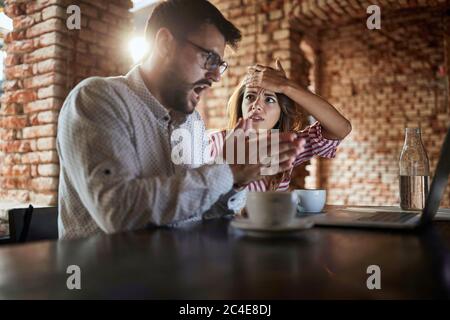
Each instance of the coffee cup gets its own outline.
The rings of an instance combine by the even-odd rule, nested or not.
[[[246,208],[248,217],[251,223],[260,227],[274,227],[288,225],[295,217],[298,200],[296,193],[292,192],[280,192],[271,191],[267,192],[249,192],[247,196]]]
[[[298,211],[308,213],[317,213],[321,212],[325,206],[326,202],[326,190],[322,189],[298,189],[294,191],[298,197]]]

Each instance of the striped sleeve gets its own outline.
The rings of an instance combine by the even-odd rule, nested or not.
[[[211,132],[207,135],[209,135],[210,153],[211,159],[213,160],[218,156],[220,152],[223,148],[226,131],[214,131],[216,132]]]
[[[334,140],[323,137],[322,132],[322,128],[321,123],[317,121],[297,134],[302,138],[304,138],[306,143],[304,152],[300,153],[294,163],[294,166],[297,166],[304,162],[310,160],[314,156],[318,156],[326,158],[334,158],[336,154],[336,150],[338,145],[340,144],[341,140]]]

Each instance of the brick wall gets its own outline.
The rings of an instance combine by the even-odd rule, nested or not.
[[[441,11],[412,11],[395,17],[383,19],[382,30],[369,31],[361,23],[323,32],[321,40],[322,67],[321,78],[321,92],[333,104],[352,120],[353,131],[341,146],[337,157],[331,161],[321,161],[322,185],[330,190],[329,202],[339,204],[390,204],[394,205],[399,203],[398,183],[398,162],[404,139],[404,128],[408,126],[422,127],[422,138],[430,160],[430,166],[433,172],[436,166],[441,145],[450,123],[446,78],[439,75],[439,69],[444,66],[443,16]],[[450,206],[450,188],[446,189],[444,205]]]
[[[248,66],[256,62],[266,64],[279,56],[287,67],[289,75],[304,85],[308,82],[309,67],[314,67],[315,72],[310,76],[319,94],[330,100],[353,124],[353,132],[339,148],[337,157],[332,160],[313,160],[307,167],[309,176],[305,178],[305,168],[301,168],[293,182],[293,187],[323,187],[329,190],[328,202],[332,204],[398,204],[398,160],[404,138],[404,127],[414,125],[421,125],[423,133],[423,140],[429,156],[432,172],[436,165],[440,145],[450,122],[446,74],[438,76],[438,69],[444,65],[445,57],[443,27],[446,0],[416,2],[412,1],[319,1],[315,0],[295,1],[280,0],[266,1],[227,0],[214,1],[226,16],[242,29],[244,37],[238,52],[228,60],[232,62],[229,71],[218,88],[210,92],[203,106],[203,114],[209,126],[215,128],[224,126],[226,101]],[[380,4],[382,16],[382,30],[369,31],[366,26],[366,7],[371,4]],[[314,66],[308,63],[310,53],[299,49],[303,40],[307,40],[314,53]],[[450,206],[450,188],[447,188],[443,205]]]
[[[39,0],[35,1],[7,0],[5,10],[6,14],[13,19],[14,29],[5,38],[7,55],[5,66],[6,80],[3,85],[5,92],[1,99],[0,124],[0,200],[11,200],[46,205],[56,205],[59,170],[58,159],[55,144],[58,114],[66,95],[80,80],[93,75],[107,76],[121,74],[128,69],[130,62],[125,56],[127,34],[130,30],[131,22],[128,10],[132,3],[127,0],[91,1]],[[66,19],[71,15],[66,12],[67,5],[78,5],[81,10],[81,29],[69,30],[66,25]]]

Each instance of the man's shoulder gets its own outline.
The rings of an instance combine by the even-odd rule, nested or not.
[[[93,119],[104,116],[108,114],[112,117],[126,119],[128,119],[128,115],[126,107],[119,96],[121,91],[117,87],[126,85],[125,77],[121,76],[117,77],[101,77],[95,76],[83,80],[72,89],[65,101],[61,111],[60,117],[68,116],[71,117],[69,114],[76,112],[81,116]]]
[[[94,92],[92,93],[100,92],[98,93],[112,91],[118,86],[125,85],[126,81],[124,76],[106,77],[93,76],[83,80],[73,88],[72,93],[78,94],[82,91],[87,92]]]

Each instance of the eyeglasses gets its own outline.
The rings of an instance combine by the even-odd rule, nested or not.
[[[218,54],[212,51],[206,49],[198,45],[187,39],[183,38],[184,41],[195,47],[206,54],[205,62],[203,68],[209,71],[214,71],[218,69],[221,75],[225,72],[228,67],[228,63],[222,60]]]

